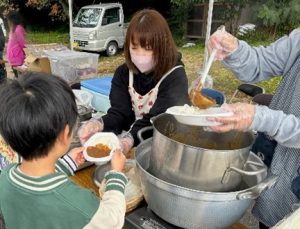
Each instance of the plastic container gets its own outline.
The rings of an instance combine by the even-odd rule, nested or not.
[[[85,79],[95,77],[97,74],[98,62],[99,54],[80,52],[68,50],[64,51],[47,51],[45,52],[48,57],[50,61],[51,70],[52,74],[56,75],[61,77],[69,83],[73,83],[77,82],[81,79]]]
[[[111,89],[111,84],[112,76],[106,76],[102,77],[88,80],[85,80],[80,82],[81,86],[81,90],[87,91],[93,94],[92,102],[91,103],[93,108],[98,111],[106,113],[110,106],[109,94]]]

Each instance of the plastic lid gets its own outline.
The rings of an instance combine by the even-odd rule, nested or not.
[[[101,94],[108,95],[109,95],[111,88],[111,84],[112,76],[106,76],[102,77],[93,79],[85,80],[84,80],[80,82],[81,86]]]

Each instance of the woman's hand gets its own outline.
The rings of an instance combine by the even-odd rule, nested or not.
[[[208,42],[208,48],[210,52],[214,49],[218,50],[217,51],[215,58],[218,60],[222,60],[225,59],[225,58],[236,50],[238,49],[239,45],[238,39],[229,33],[225,31],[218,30],[212,34]]]
[[[97,132],[101,132],[103,130],[104,126],[102,119],[102,118],[98,120],[99,119],[93,119],[93,118],[91,119],[85,123],[79,128],[78,133],[77,133],[80,140],[81,144],[83,144],[93,135]]]
[[[124,169],[126,159],[125,155],[121,152],[121,149],[116,149],[114,153],[113,154],[111,162],[111,166],[113,170],[120,172]]]
[[[134,144],[134,141],[132,137],[122,137],[119,139],[120,143],[121,149],[124,155],[127,156]]]
[[[255,112],[255,105],[244,103],[238,103],[234,104],[226,104],[222,106],[223,109],[227,111],[231,112],[234,114],[232,116],[222,117],[212,117],[206,118],[210,121],[218,122],[221,123],[220,125],[207,127],[208,131],[223,132],[227,132],[231,130],[234,130],[243,131],[248,129],[252,123],[254,118]]]
[[[69,151],[68,155],[72,158],[72,160],[76,163],[77,167],[84,163],[85,161],[85,157],[84,159],[83,153],[84,147],[76,147]]]

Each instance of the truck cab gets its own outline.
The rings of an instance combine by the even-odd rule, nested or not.
[[[101,4],[88,5],[81,8],[78,13],[73,23],[73,34],[74,42],[73,47],[78,50],[95,51],[99,52],[102,51],[106,51],[107,56],[112,56],[116,54],[119,48],[123,48],[127,28],[128,24],[124,24],[124,15],[122,5],[119,3],[99,3]]]

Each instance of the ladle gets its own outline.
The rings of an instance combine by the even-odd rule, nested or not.
[[[205,82],[205,80],[207,76],[211,66],[214,60],[216,55],[217,49],[213,49],[211,54],[205,67],[200,81],[196,88],[197,89],[193,89],[190,94],[190,98],[193,105],[198,107],[202,109],[205,109],[214,106],[216,103],[217,102],[213,99],[206,96],[201,93],[201,90]],[[223,31],[221,32],[225,31],[225,26],[223,25],[219,27],[218,30]]]
[[[190,94],[191,101],[193,105],[198,107],[202,109],[206,109],[206,108],[214,106],[216,103],[216,101],[206,96],[201,93],[201,90],[204,84],[206,78],[208,74],[210,68],[212,64],[216,54],[217,49],[214,49],[211,54],[203,72],[201,79],[199,83],[196,88],[197,89],[193,89]]]

